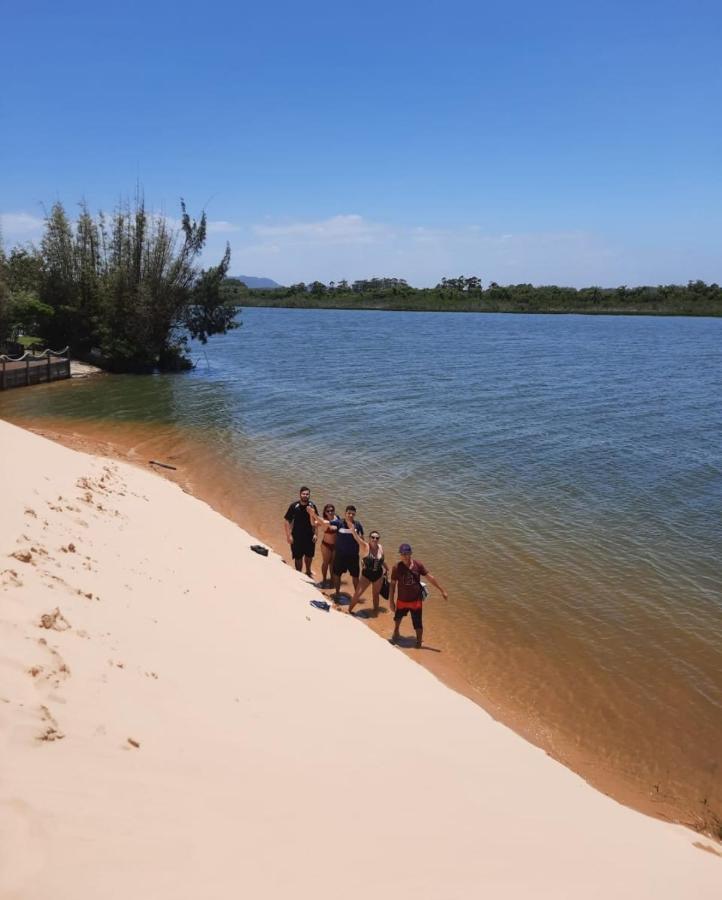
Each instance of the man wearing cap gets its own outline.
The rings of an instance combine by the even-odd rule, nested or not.
[[[393,644],[398,644],[400,623],[407,613],[411,614],[412,623],[416,633],[416,648],[421,648],[423,635],[422,608],[423,603],[421,577],[426,577],[441,593],[444,599],[448,599],[447,593],[432,574],[426,568],[422,562],[412,558],[412,547],[407,543],[402,543],[399,548],[400,561],[392,567],[389,600],[391,609],[394,613],[394,632],[389,641]],[[397,588],[398,586],[398,598],[395,602]]]

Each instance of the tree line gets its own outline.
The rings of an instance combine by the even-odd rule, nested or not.
[[[722,316],[722,290],[718,284],[708,284],[699,280],[682,285],[599,287],[576,288],[551,285],[535,286],[527,283],[502,286],[493,281],[485,286],[479,276],[444,277],[434,288],[413,288],[402,278],[377,278],[353,281],[298,283],[286,287],[270,289],[254,289],[239,298],[240,304],[254,306],[282,306],[447,311],[551,313],[685,315]]]
[[[61,203],[55,203],[46,217],[43,235],[39,245],[16,246],[6,253],[0,240],[0,346],[22,335],[31,335],[50,348],[59,349],[69,345],[75,358],[89,359],[112,371],[142,372],[188,368],[190,339],[206,342],[209,336],[237,327],[234,293],[225,282],[231,257],[229,245],[218,265],[203,269],[198,260],[206,241],[207,225],[205,213],[197,220],[191,218],[182,200],[180,227],[173,227],[166,217],[149,213],[142,198],[122,203],[109,215],[92,215],[84,203],[74,224]]]

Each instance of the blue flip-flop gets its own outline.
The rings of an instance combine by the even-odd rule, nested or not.
[[[318,609],[326,611],[330,611],[330,606],[327,602],[319,600],[311,600],[310,605]]]

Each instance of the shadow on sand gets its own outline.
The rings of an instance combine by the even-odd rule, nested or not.
[[[400,636],[395,643],[395,645],[403,649],[416,649],[416,641],[415,637],[407,636]],[[422,648],[417,648],[421,651],[428,651],[438,653],[442,652],[440,648],[433,647],[426,644],[422,644]]]

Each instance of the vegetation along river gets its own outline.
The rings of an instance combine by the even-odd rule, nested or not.
[[[450,591],[447,604],[433,592],[426,609],[428,651],[406,651],[597,786],[637,808],[718,832],[722,812],[722,319],[496,315],[247,308],[241,328],[192,351],[198,367],[187,375],[107,376],[10,391],[0,396],[0,416],[37,429],[110,441],[142,462],[158,457],[178,466],[179,480],[283,552],[282,512],[304,482],[318,504],[355,502],[363,525],[380,529],[388,554],[404,539]],[[371,627],[388,635],[391,616],[383,614]]]

